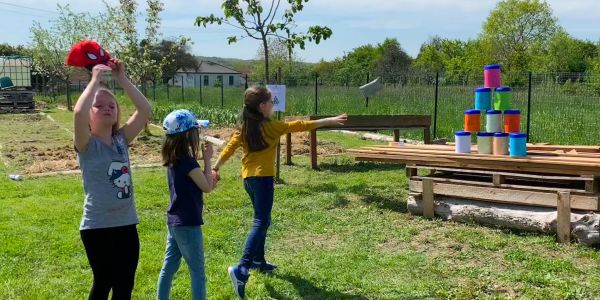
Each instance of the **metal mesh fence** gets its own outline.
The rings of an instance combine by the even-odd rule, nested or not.
[[[396,75],[394,80],[384,83],[382,89],[367,100],[358,88],[367,81],[367,76],[362,76],[364,82],[360,83],[356,80],[343,82],[314,75],[302,77],[283,76],[279,81],[287,85],[287,106],[285,115],[329,115],[345,112],[352,115],[431,115],[436,125],[432,129],[434,137],[452,139],[455,131],[463,129],[464,110],[474,108],[474,89],[483,85],[483,74],[458,76],[439,73],[408,73]],[[600,144],[599,122],[596,115],[600,110],[600,74],[564,73],[516,73],[503,75],[503,84],[513,88],[511,108],[521,110],[521,132],[529,132],[530,142],[542,142],[556,144]],[[182,104],[224,109],[239,113],[243,103],[243,96],[246,85],[263,84],[259,82],[246,82],[244,77],[241,85],[205,85],[199,79],[186,86],[167,84],[151,84],[140,86],[145,95],[157,105]],[[49,102],[64,103],[69,92],[71,99],[77,99],[87,82],[71,82],[68,90],[64,81],[49,79],[41,80],[36,79],[35,88],[41,98]],[[120,93],[118,85],[108,83],[116,94]],[[409,137],[419,138],[422,133],[407,133]]]

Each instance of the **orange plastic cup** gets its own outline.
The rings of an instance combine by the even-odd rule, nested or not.
[[[506,110],[504,113],[504,131],[507,133],[519,133],[520,131],[520,110]]]
[[[469,109],[471,110],[466,110],[464,116],[465,116],[464,131],[473,132],[478,132],[480,131],[481,123],[481,114],[480,110],[479,110]]]

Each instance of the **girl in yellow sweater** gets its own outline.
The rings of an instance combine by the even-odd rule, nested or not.
[[[234,153],[241,145],[243,150],[242,165],[242,175],[245,189],[250,197],[254,210],[254,222],[246,240],[243,255],[238,265],[229,267],[228,271],[233,283],[235,293],[240,299],[244,298],[246,281],[248,281],[250,268],[267,273],[274,271],[276,266],[267,262],[265,258],[265,241],[268,229],[270,225],[274,194],[274,179],[275,171],[274,164],[278,142],[282,135],[292,132],[308,131],[321,127],[343,125],[347,119],[346,114],[335,117],[312,121],[305,121],[283,122],[271,119],[273,103],[270,91],[264,87],[255,86],[247,89],[245,93],[245,103],[242,114],[242,123],[241,130],[233,134],[228,144],[221,153],[214,167],[216,177],[219,169]]]

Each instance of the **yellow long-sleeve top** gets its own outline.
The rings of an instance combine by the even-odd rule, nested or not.
[[[254,152],[249,152],[248,146],[239,131],[234,133],[228,143],[219,156],[219,160],[223,162],[227,160],[234,154],[235,150],[241,146],[243,150],[242,165],[242,178],[261,176],[275,176],[275,169],[274,164],[276,156],[276,152],[279,139],[282,135],[293,132],[301,132],[316,129],[316,125],[314,121],[301,121],[283,122],[275,120],[263,122],[262,127],[263,138],[268,147],[263,150]]]

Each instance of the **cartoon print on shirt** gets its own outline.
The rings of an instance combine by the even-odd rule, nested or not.
[[[131,177],[129,169],[128,164],[123,162],[113,161],[110,165],[107,173],[110,178],[110,181],[118,188],[117,197],[119,199],[126,199],[131,197]]]

